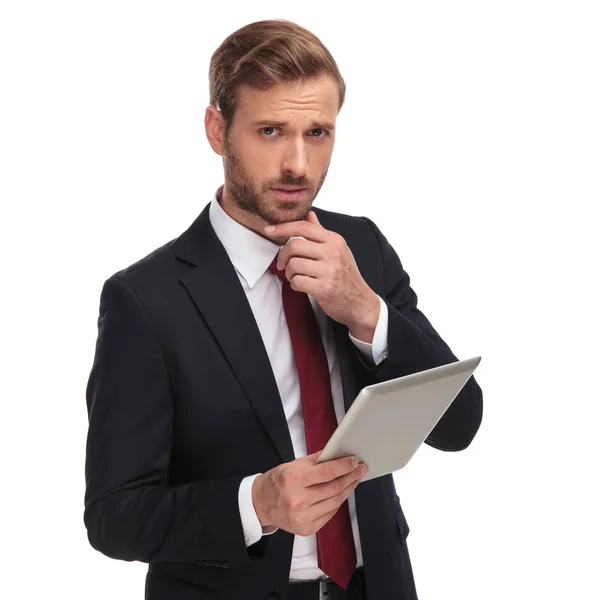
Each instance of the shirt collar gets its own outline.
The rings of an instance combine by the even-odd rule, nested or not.
[[[209,218],[212,226],[217,236],[224,247],[233,265],[239,274],[243,277],[249,288],[253,287],[266,271],[280,249],[278,245],[264,238],[236,221],[226,213],[219,203],[219,199],[223,186],[220,186],[214,194],[209,210]]]

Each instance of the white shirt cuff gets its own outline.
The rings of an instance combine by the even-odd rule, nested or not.
[[[360,352],[368,360],[372,360],[378,366],[388,355],[388,346],[387,342],[388,336],[388,313],[387,304],[378,296],[380,303],[380,311],[378,320],[374,334],[373,340],[371,344],[361,341],[357,339],[349,333],[350,338]]]
[[[244,536],[245,545],[248,547],[259,541],[263,535],[269,535],[276,532],[279,528],[272,528],[272,530],[264,531],[256,514],[252,499],[252,486],[255,479],[259,474],[256,474],[243,479],[240,485],[238,493],[238,501],[241,520]]]

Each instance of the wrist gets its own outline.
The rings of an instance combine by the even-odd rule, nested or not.
[[[263,533],[267,529],[273,526],[273,524],[269,522],[266,511],[262,510],[262,505],[260,500],[262,496],[261,492],[263,480],[266,474],[260,474],[255,479],[252,485],[251,496],[252,494],[252,501],[256,515],[263,529]]]
[[[359,314],[348,327],[351,335],[360,341],[372,344],[380,313],[380,302],[378,296],[370,289],[369,299],[363,306]]]

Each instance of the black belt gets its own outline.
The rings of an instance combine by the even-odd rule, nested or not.
[[[291,582],[289,588],[289,600],[366,600],[364,573],[364,569],[360,567],[354,573],[346,590],[331,580],[315,581]]]

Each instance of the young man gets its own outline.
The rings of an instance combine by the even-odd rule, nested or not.
[[[396,253],[372,221],[311,208],[327,174],[334,145],[336,117],[344,101],[345,85],[333,58],[316,36],[289,21],[262,21],[244,27],[227,38],[210,59],[210,102],[205,115],[206,138],[224,163],[224,184],[185,233],[105,281],[101,296],[96,354],[87,389],[89,420],[84,517],[91,545],[113,559],[147,561],[146,598],[153,600],[288,598],[293,599],[417,599],[406,541],[408,530],[391,474],[357,485],[368,467],[349,457],[315,465],[319,452],[363,386],[458,360],[417,307],[417,298]],[[426,441],[438,449],[455,451],[467,448],[480,426],[482,391],[472,377]]]

